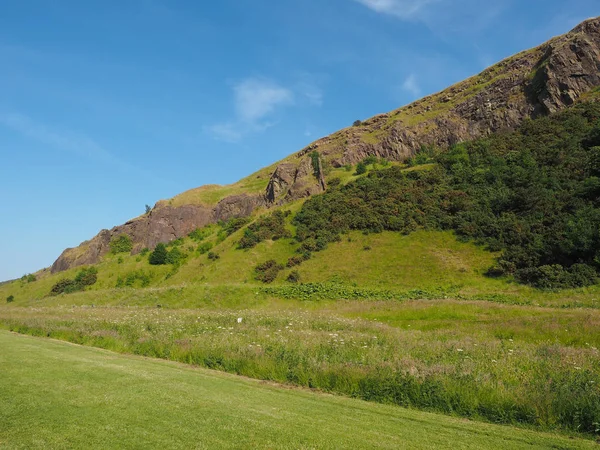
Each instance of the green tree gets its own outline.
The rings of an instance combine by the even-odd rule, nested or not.
[[[163,265],[167,264],[168,251],[164,243],[160,243],[156,245],[156,246],[153,252],[150,253],[149,258],[149,263],[153,265]]]

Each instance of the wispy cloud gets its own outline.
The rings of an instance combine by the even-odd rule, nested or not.
[[[422,92],[415,74],[410,74],[405,80],[402,85],[402,89],[410,94],[416,98],[420,96]]]
[[[414,19],[418,18],[419,14],[423,12],[426,6],[437,2],[440,0],[353,0],[379,13],[391,15],[406,20]]]
[[[260,79],[247,79],[238,84],[234,87],[235,101],[235,108],[238,118],[244,122],[253,124],[259,122],[267,116],[273,113],[280,106],[292,104],[294,100],[294,96],[292,91],[273,82]]]
[[[274,81],[263,78],[256,78],[252,77],[233,85],[234,118],[228,121],[210,125],[204,127],[205,131],[212,135],[214,139],[232,143],[240,142],[243,138],[249,134],[262,132],[275,125],[278,112],[284,108],[307,103],[312,106],[321,106],[323,102],[323,92],[314,84],[303,80],[290,87],[286,87]]]
[[[140,170],[120,160],[94,140],[84,134],[74,132],[67,130],[62,130],[37,122],[25,115],[17,113],[12,113],[0,112],[0,125],[13,130],[21,135],[34,140],[44,145],[101,163],[117,166],[125,170]]]

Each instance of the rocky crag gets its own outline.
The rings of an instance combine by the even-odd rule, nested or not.
[[[321,169],[324,163],[336,167],[355,163],[371,155],[399,162],[413,155],[424,146],[446,148],[456,143],[518,126],[523,120],[554,112],[573,104],[583,95],[600,87],[600,18],[593,18],[582,23],[565,35],[557,37],[538,47],[515,55],[487,69],[480,74],[390,113],[382,114],[321,139],[279,163],[270,171],[251,176],[261,183],[261,177],[265,178],[266,187],[260,191],[242,192],[221,198],[215,203],[190,201],[186,204],[169,201],[159,202],[150,213],[109,230],[102,230],[97,236],[75,248],[65,250],[52,267],[52,273],[76,266],[95,263],[109,251],[110,239],[123,233],[132,237],[135,253],[145,247],[152,248],[159,242],[167,242],[187,234],[196,228],[234,217],[247,216],[258,208],[277,205],[323,192],[326,188],[326,181]]]

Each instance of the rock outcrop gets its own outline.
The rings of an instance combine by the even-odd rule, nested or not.
[[[554,112],[572,104],[582,95],[600,86],[600,17],[585,21],[570,32],[536,48],[520,53],[493,66],[476,76],[390,113],[382,114],[317,141],[279,164],[273,172],[265,192],[261,194],[229,196],[214,206],[192,204],[174,207],[165,202],[159,203],[150,213],[111,230],[103,230],[95,237],[76,248],[65,250],[52,267],[52,273],[80,265],[96,263],[108,251],[111,238],[125,232],[134,241],[134,252],[184,236],[196,228],[233,217],[247,216],[259,207],[277,205],[323,192],[326,188],[323,172],[324,163],[334,167],[356,163],[371,155],[394,161],[402,161],[418,152],[424,146],[433,146],[443,149],[459,142],[485,136],[498,131],[515,128],[526,119]],[[315,150],[319,154],[317,170],[313,167]]]
[[[133,254],[138,253],[144,248],[154,248],[159,242],[166,243],[183,236],[200,227],[223,220],[227,220],[234,217],[244,217],[249,215],[258,207],[267,205],[263,195],[238,195],[225,198],[212,208],[198,205],[185,205],[177,207],[168,206],[157,206],[149,213],[110,230],[103,230],[92,239],[75,248],[66,249],[54,263],[51,268],[52,273],[69,269],[69,268],[98,262],[102,256],[109,252],[111,239],[122,234],[128,235],[134,243]]]

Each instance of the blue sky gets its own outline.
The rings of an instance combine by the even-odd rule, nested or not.
[[[599,0],[498,0],[494,2],[471,0],[222,0],[215,2],[172,0],[3,0],[0,6],[0,167],[0,200],[3,212],[0,224],[0,280],[15,278],[51,264],[61,251],[144,212],[144,206],[202,184],[229,184],[352,122],[396,108],[483,70],[488,65],[567,31],[582,20],[600,14]]]

